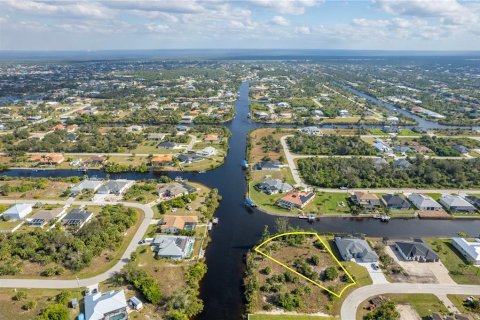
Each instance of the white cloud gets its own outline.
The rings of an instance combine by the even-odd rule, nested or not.
[[[111,13],[108,9],[97,3],[84,1],[70,2],[65,1],[53,2],[46,2],[26,0],[19,1],[13,0],[0,1],[0,8],[34,16],[53,16],[67,18],[107,18],[111,17]]]
[[[308,35],[311,34],[312,30],[310,27],[306,26],[301,26],[303,27],[298,27],[296,28],[296,32],[304,35]]]
[[[305,13],[306,9],[317,6],[323,3],[323,0],[249,0],[249,2],[255,5],[273,10],[274,11],[283,14],[296,15],[300,15]]]
[[[274,16],[271,20],[272,23],[279,26],[283,26],[285,27],[290,25],[290,22],[288,20],[281,16]]]

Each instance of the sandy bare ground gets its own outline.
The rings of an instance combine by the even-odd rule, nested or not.
[[[421,320],[421,318],[414,308],[410,305],[406,304],[402,304],[396,306],[397,311],[400,313],[400,320]]]

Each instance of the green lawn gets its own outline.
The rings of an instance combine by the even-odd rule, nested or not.
[[[331,320],[336,319],[333,317],[325,317],[306,315],[284,315],[262,314],[251,314],[253,315],[249,315],[248,319],[251,320]]]
[[[369,133],[372,135],[376,135],[383,136],[387,135],[382,129],[378,128],[371,128],[373,129],[369,129]]]
[[[436,312],[441,313],[448,313],[448,310],[443,304],[435,295],[431,294],[400,294],[396,295],[387,295],[391,300],[398,304],[409,304],[415,309],[422,319],[427,319],[427,317]]]
[[[401,136],[421,136],[421,134],[415,132],[410,129],[403,129],[399,131],[398,135]]]
[[[323,214],[349,214],[351,211],[348,205],[348,199],[349,195],[346,193],[330,193],[322,192],[317,194],[313,202],[306,207],[305,212],[313,212]],[[337,205],[343,201],[344,206]]]
[[[448,299],[454,304],[461,313],[472,313],[474,314],[472,310],[466,307],[464,304],[465,299],[469,296],[465,295],[447,295]],[[476,299],[480,299],[480,296],[478,295],[473,297]]]
[[[264,210],[270,213],[277,214],[281,214],[290,213],[292,214],[298,212],[294,210],[291,211],[286,209],[281,208],[275,205],[276,201],[283,196],[282,194],[272,195],[268,195],[262,192],[257,191],[254,187],[258,182],[251,182],[249,190],[249,196],[259,208]]]
[[[440,257],[440,259],[445,266],[449,271],[450,275],[454,281],[460,284],[480,284],[480,268],[474,266],[468,265],[466,261],[456,249],[452,245],[450,239],[427,239],[432,249],[436,251]]]
[[[21,220],[11,221],[6,221],[0,220],[0,230],[10,230],[17,226],[22,222]]]

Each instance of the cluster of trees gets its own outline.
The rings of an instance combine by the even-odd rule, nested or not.
[[[187,320],[194,317],[203,311],[203,302],[199,297],[199,283],[206,273],[207,267],[204,262],[199,261],[189,268],[185,274],[186,286],[173,294],[173,296],[169,299],[167,307],[168,306],[167,319],[172,320]]]
[[[160,214],[165,214],[172,208],[185,208],[187,204],[192,202],[196,200],[198,194],[194,193],[189,194],[166,201],[161,202],[158,206]]]
[[[147,301],[155,305],[159,305],[162,301],[162,294],[159,285],[156,280],[149,274],[145,271],[130,263],[125,266],[121,273],[117,277],[117,282],[121,283],[125,281],[132,284],[136,289],[140,291]]]
[[[31,181],[26,181],[18,185],[6,184],[1,185],[0,188],[0,195],[4,195],[5,196],[11,193],[17,192],[21,192],[21,193],[39,189],[45,189],[48,187],[49,183],[48,179],[44,178],[40,179],[39,179]]]
[[[462,145],[468,148],[480,148],[480,142],[475,140],[466,138],[462,139],[441,138],[434,136],[433,137],[427,136],[422,136],[418,141],[425,146],[431,149],[436,155],[441,156],[459,156],[462,154],[457,150],[452,147],[458,145]],[[417,141],[415,138],[414,141]]]
[[[105,249],[114,250],[124,241],[124,234],[137,220],[136,210],[118,205],[114,206],[104,206],[99,214],[75,234],[68,233],[58,228],[46,231],[39,228],[23,233],[0,234],[0,270],[7,274],[12,274],[12,270],[7,266],[16,267],[14,271],[19,272],[17,261],[28,261],[44,265],[55,263],[73,271],[78,271],[89,265],[94,257],[101,255]],[[55,270],[54,274],[62,271]]]
[[[307,183],[320,187],[333,188],[345,187],[354,188],[395,188],[408,187],[449,188],[471,188],[480,186],[480,158],[453,161],[441,159],[427,159],[420,156],[407,159],[412,165],[407,168],[398,168],[392,165],[375,166],[372,159],[360,158],[307,158],[299,160],[298,167],[301,174]]]
[[[132,172],[136,172],[143,173],[149,171],[149,167],[146,164],[136,165],[123,164],[119,163],[110,162],[104,165],[104,170],[108,173],[113,173]]]
[[[206,197],[204,202],[204,206],[202,206],[200,210],[203,216],[208,220],[210,220],[213,216],[215,212],[219,205],[220,200],[221,202],[222,196],[218,194],[218,189],[214,188],[209,193]]]
[[[355,136],[348,136],[332,135],[318,136],[296,133],[293,137],[289,137],[287,141],[291,150],[296,153],[302,154],[319,155],[375,155],[376,153],[374,148],[359,137]]]
[[[276,140],[273,136],[273,135],[268,134],[270,135],[265,136],[260,139],[260,142],[262,147],[262,151],[265,153],[272,152],[272,151],[279,152],[281,148],[281,146],[280,141]]]
[[[136,183],[125,193],[124,198],[125,200],[130,201],[130,200],[141,201],[145,200],[145,193],[153,193],[156,189],[156,185],[151,183]]]
[[[391,301],[385,301],[378,307],[364,316],[364,320],[384,320],[386,319],[391,320],[395,320],[400,319],[400,315],[398,311],[396,309],[395,303]]]

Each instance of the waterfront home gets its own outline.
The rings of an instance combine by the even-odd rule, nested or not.
[[[85,296],[84,302],[85,306],[85,320],[104,320],[108,319],[113,320],[124,320],[128,319],[127,307],[127,303],[125,295],[124,290],[115,291],[113,290],[106,293],[99,292]]]
[[[3,212],[1,216],[5,219],[12,221],[18,220],[22,220],[29,214],[33,211],[32,205],[30,204],[15,204]]]
[[[83,225],[90,221],[93,217],[93,213],[85,210],[86,209],[80,208],[81,209],[76,208],[74,209],[73,209],[62,219],[62,223],[66,226],[71,226],[78,227],[79,229],[83,227]]]
[[[93,191],[93,192],[97,191],[104,182],[104,181],[100,180],[90,179],[85,179],[75,186],[70,189],[71,196],[75,196],[80,193],[86,190],[87,191]]]
[[[216,148],[209,146],[208,146],[197,152],[197,154],[203,157],[207,157],[216,155],[217,153],[217,152]]]
[[[392,147],[393,152],[400,153],[412,153],[416,151],[412,149],[408,146],[402,145],[396,145]]]
[[[108,181],[99,188],[98,189],[96,194],[104,194],[102,195],[108,194],[121,195],[125,193],[134,183],[134,180],[118,179],[116,180],[110,180]]]
[[[469,241],[464,238],[454,237],[451,243],[467,260],[471,262],[475,265],[480,266],[480,239],[476,237],[473,241]]]
[[[356,238],[352,237],[335,237],[334,241],[342,259],[346,261],[356,260],[358,262],[370,263],[374,263],[378,261],[378,255],[370,247],[367,242],[363,239]]]
[[[204,142],[214,143],[218,143],[220,140],[218,135],[216,134],[208,134],[204,139],[203,138]]]
[[[258,170],[267,170],[276,171],[280,170],[283,166],[284,165],[280,162],[276,160],[271,160],[267,161],[262,161],[256,164],[255,169]]]
[[[178,259],[182,259],[188,257],[192,254],[195,241],[195,239],[191,237],[184,236],[164,235],[157,235],[152,243],[153,249],[157,256],[164,258]]]
[[[373,160],[373,164],[375,168],[376,169],[378,170],[385,166],[388,166],[388,162],[383,158],[379,157]]]
[[[257,190],[261,191],[268,194],[275,194],[288,192],[294,189],[293,188],[293,187],[287,183],[279,179],[267,179],[260,183],[255,186]]]
[[[95,166],[102,165],[107,161],[107,157],[103,155],[92,155],[88,161],[87,161],[90,165]]]
[[[177,148],[177,144],[174,142],[168,141],[164,141],[166,142],[160,142],[162,143],[158,144],[157,148],[166,149],[172,150]]]
[[[421,194],[415,193],[413,193],[408,196],[408,199],[417,209],[422,210],[430,210],[428,211],[436,210],[440,210],[444,208],[439,203],[429,196],[426,196]]]
[[[466,196],[465,198],[466,200],[477,208],[480,209],[480,197],[476,196]]]
[[[157,189],[157,192],[160,197],[167,198],[172,198],[185,195],[196,192],[197,188],[185,183],[174,182],[174,183],[167,184],[162,186]]]
[[[150,164],[155,167],[167,165],[172,163],[173,161],[173,156],[168,154],[163,155],[153,156],[150,161]]]
[[[374,147],[378,152],[385,153],[391,153],[392,151],[393,150],[382,141],[379,139],[377,139],[374,143]]]
[[[51,154],[45,155],[38,154],[31,157],[30,160],[32,162],[37,162],[42,165],[57,165],[62,163],[66,160],[65,159],[62,154],[53,153],[49,153]]]
[[[190,153],[192,154],[178,154],[176,157],[176,158],[179,162],[188,164],[189,163],[200,162],[198,161],[204,160],[204,157],[200,155],[195,153]]]
[[[181,230],[186,230],[190,231],[195,230],[196,226],[198,222],[198,216],[183,216],[165,215],[162,223],[160,227],[162,232],[171,233],[177,233]]]
[[[349,115],[349,111],[344,109],[338,111],[338,115],[342,117],[347,116]]]
[[[410,204],[407,200],[400,196],[395,194],[386,194],[382,195],[381,200],[386,207],[392,210],[406,210],[410,209],[411,205]]]
[[[40,227],[44,226],[44,225],[54,221],[60,216],[65,213],[66,209],[65,207],[61,207],[59,208],[48,210],[41,210],[37,212],[28,219],[27,219],[29,224],[33,226],[36,226]]]
[[[291,209],[295,208],[302,209],[315,198],[315,194],[311,192],[305,192],[293,191],[288,193],[284,196],[278,200],[276,204],[280,207],[291,210]]]
[[[453,212],[466,213],[474,213],[476,210],[475,206],[470,203],[463,198],[458,195],[445,195],[438,201],[443,205],[444,205],[446,209]]]
[[[308,126],[310,127],[305,127],[300,129],[301,132],[308,135],[319,135],[321,132],[320,128],[315,126]]]
[[[422,242],[402,241],[396,241],[395,243],[395,247],[405,261],[433,262],[439,262],[439,256],[426,244]]]
[[[366,209],[373,209],[377,207],[380,207],[381,205],[380,199],[374,194],[372,194],[364,192],[355,192],[351,195],[350,199],[353,203],[357,205]]]
[[[392,164],[394,167],[402,169],[407,169],[413,165],[408,161],[404,159],[397,159],[399,160],[394,160]]]

